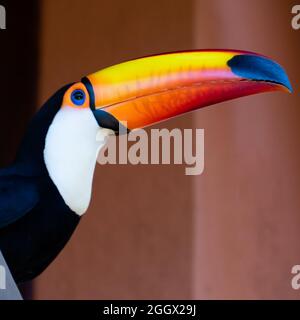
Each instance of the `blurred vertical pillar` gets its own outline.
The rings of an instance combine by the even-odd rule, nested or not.
[[[299,166],[300,160],[299,57],[300,51],[299,32],[291,28],[291,10],[294,1],[259,1],[217,0],[205,1],[195,0],[195,45],[200,48],[211,47],[235,48],[259,52],[272,57],[285,67],[295,90],[293,95],[275,93],[249,97],[206,109],[196,114],[196,127],[205,128],[205,171],[203,175],[195,179],[195,195],[194,298],[260,298],[264,299],[283,298],[299,298],[299,293],[291,288],[291,267],[300,263],[299,257],[300,247],[299,235],[300,215],[300,175]]]
[[[0,166],[7,165],[14,159],[18,144],[19,144],[29,119],[36,108],[37,81],[38,67],[38,25],[39,21],[38,16],[38,1],[31,1],[30,3],[6,1],[0,1],[6,10],[6,29],[0,31],[1,50],[0,51],[1,73],[0,81],[1,89],[1,108],[0,145],[1,151]]]
[[[192,180],[185,176],[183,166],[101,166],[97,165],[91,206],[68,245],[51,266],[34,283],[34,297],[38,299],[49,298],[64,299],[81,298],[100,299],[187,298],[191,297],[192,243],[193,205]],[[193,44],[193,0],[153,1],[125,1],[121,0],[107,1],[92,0],[88,1],[63,0],[58,1],[42,0],[41,18],[42,24],[41,34],[40,87],[40,104],[59,87],[66,83],[78,80],[83,76],[109,65],[135,57],[161,52],[191,48]],[[168,122],[162,126],[185,128],[192,126],[192,117],[188,116]]]
[[[36,108],[36,102],[38,70],[38,42],[39,16],[38,1],[34,1],[29,2],[5,1],[1,1],[1,5],[5,7],[6,11],[6,30],[0,30],[0,36],[1,48],[0,52],[1,74],[0,80],[1,94],[1,114],[0,137],[0,167],[7,165],[15,158],[16,151],[28,122]],[[27,284],[21,288],[24,298],[31,298],[31,285]]]

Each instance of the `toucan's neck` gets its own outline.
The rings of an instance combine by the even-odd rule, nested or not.
[[[26,176],[42,175],[47,174],[47,172],[44,161],[43,152],[45,145],[46,136],[49,128],[62,103],[63,96],[65,92],[72,84],[65,86],[56,92],[42,107],[36,114],[30,122],[26,131],[15,160],[14,166],[18,172]]]
[[[85,212],[90,202],[93,176],[99,149],[105,144],[107,134],[106,129],[100,129],[91,110],[89,109],[79,111],[68,107],[61,108],[64,93],[71,85],[67,85],[51,97],[39,111],[35,116],[29,125],[22,143],[17,154],[16,160],[14,164],[9,170],[13,173],[15,172],[24,176],[45,176],[51,179],[62,197],[71,210],[80,215]],[[99,133],[103,135],[103,139],[99,138]]]

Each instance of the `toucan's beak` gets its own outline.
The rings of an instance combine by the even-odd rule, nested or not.
[[[253,53],[238,51],[208,50],[206,51],[195,51],[171,53],[141,58],[112,66],[90,75],[83,79],[89,91],[91,107],[100,125],[117,131],[119,122],[126,126],[129,130],[144,127],[169,118],[206,106],[230,99],[262,92],[279,90],[292,92],[291,85],[285,72],[280,65],[266,57]]]

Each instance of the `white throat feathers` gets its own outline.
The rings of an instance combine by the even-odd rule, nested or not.
[[[93,177],[97,158],[99,150],[105,145],[107,138],[113,131],[100,128],[92,112],[89,108],[80,110],[69,107],[63,107],[58,112],[54,118],[46,136],[44,155],[45,163],[50,177],[56,186],[62,197],[71,210],[80,216],[85,213],[90,203]],[[103,135],[103,139],[99,139],[99,135]]]

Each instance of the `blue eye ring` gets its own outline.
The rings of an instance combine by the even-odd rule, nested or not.
[[[72,92],[71,97],[71,99],[74,104],[78,106],[82,106],[84,104],[86,96],[84,91],[80,89],[76,89]]]

